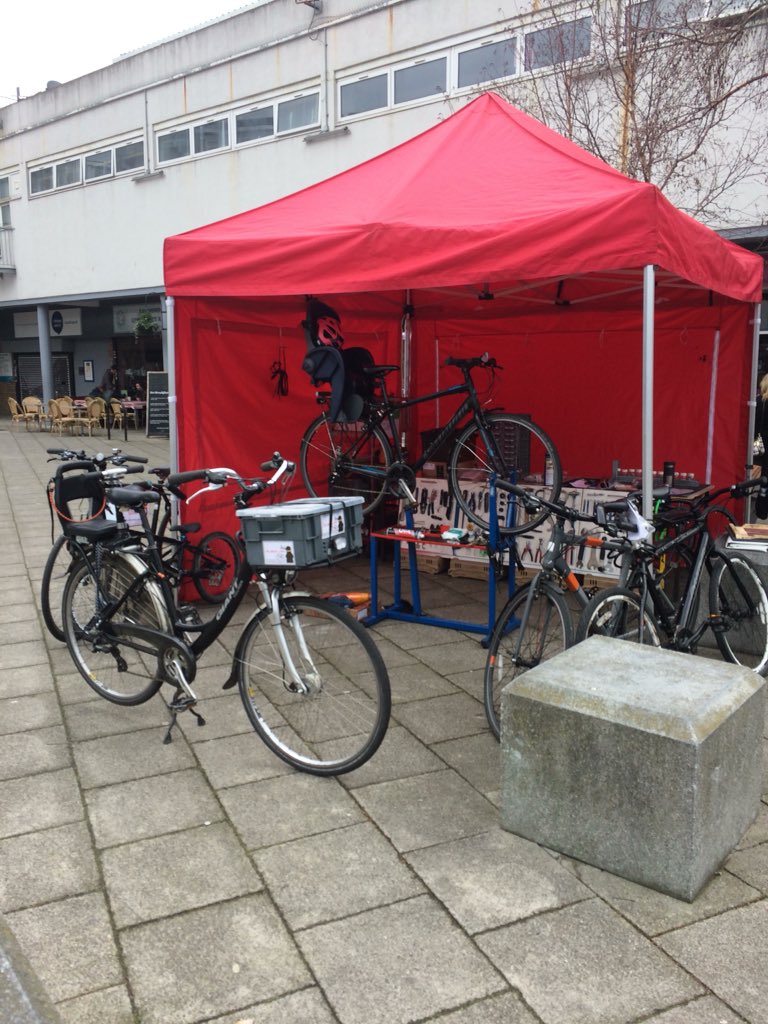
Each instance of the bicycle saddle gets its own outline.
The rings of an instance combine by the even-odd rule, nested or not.
[[[383,377],[390,373],[399,369],[399,365],[375,365],[371,366],[360,367],[363,375],[376,378],[379,377]]]
[[[156,503],[160,501],[160,496],[156,492],[144,490],[138,487],[113,487],[107,489],[108,500],[112,503],[124,507],[137,507],[146,503]]]

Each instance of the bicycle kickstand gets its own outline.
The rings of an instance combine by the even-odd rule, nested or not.
[[[196,720],[199,727],[205,726],[206,721],[202,715],[194,709],[197,702],[196,696],[187,682],[180,664],[174,660],[170,665],[171,673],[175,678],[176,688],[173,698],[167,706],[172,715],[171,720],[163,740],[164,745],[172,742],[172,731],[177,722],[178,715],[184,711],[189,711]]]

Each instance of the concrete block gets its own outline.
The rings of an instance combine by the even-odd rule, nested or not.
[[[520,676],[502,692],[501,791],[501,823],[505,829],[603,869],[690,902],[735,846],[758,814],[762,782],[762,737],[766,698],[765,681],[752,670],[716,661],[594,636]]]

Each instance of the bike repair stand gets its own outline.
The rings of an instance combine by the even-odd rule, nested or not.
[[[488,587],[488,618],[486,623],[474,623],[429,615],[422,610],[417,559],[416,544],[425,542],[413,525],[413,510],[416,506],[416,498],[402,479],[399,483],[405,502],[405,526],[403,534],[370,533],[370,565],[371,613],[363,621],[367,626],[385,619],[393,619],[482,634],[485,642],[490,638],[496,618],[497,556],[503,556],[504,551],[510,551],[508,584],[509,596],[514,592],[514,537],[502,538],[499,533],[496,507],[496,489],[494,479],[489,486],[489,539],[485,548],[489,556]],[[380,610],[378,604],[378,577],[377,540],[385,540],[395,543],[393,573],[394,603]],[[407,543],[411,598],[410,603],[402,598],[401,573],[401,546]],[[429,540],[430,544],[443,546],[453,552],[465,546]]]

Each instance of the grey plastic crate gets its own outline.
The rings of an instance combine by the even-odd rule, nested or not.
[[[255,568],[301,568],[334,562],[360,553],[362,549],[362,517],[363,497],[304,498],[275,505],[239,510],[236,515],[240,518],[248,563]]]

